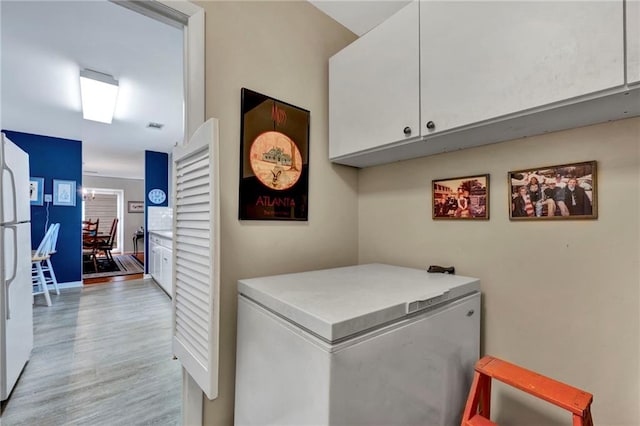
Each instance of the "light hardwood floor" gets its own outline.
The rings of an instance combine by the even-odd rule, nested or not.
[[[31,358],[9,400],[4,404],[1,422],[3,426],[26,425],[178,425],[181,418],[181,370],[179,361],[171,359],[171,300],[150,280],[118,282],[82,288],[61,289],[61,295],[52,294],[52,306],[47,308],[37,295],[34,310],[34,348]]]

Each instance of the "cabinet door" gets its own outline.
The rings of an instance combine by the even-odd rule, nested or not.
[[[152,277],[159,284],[161,284],[162,278],[162,272],[161,251],[162,249],[157,242],[151,242],[150,248],[151,256],[150,273]]]
[[[409,138],[419,136],[419,3],[412,2],[375,28],[332,57],[329,62],[330,159]],[[407,126],[411,132],[404,133]]]
[[[619,0],[592,2],[583,1],[521,2],[439,2],[425,1],[420,4],[421,23],[421,90],[422,126],[431,120],[436,127],[430,132],[446,130],[510,114],[618,86],[624,85],[623,2]]]
[[[149,244],[149,257],[148,261],[149,267],[149,273],[155,280],[157,274],[156,270],[155,255],[157,245],[154,242],[152,237],[150,237]]]
[[[172,272],[172,251],[165,247],[161,249],[162,276],[162,286],[171,298],[173,297]]]
[[[627,49],[627,81],[629,85],[640,83],[640,0],[630,0],[626,2],[626,15],[627,23],[626,27],[627,31],[626,35]]]

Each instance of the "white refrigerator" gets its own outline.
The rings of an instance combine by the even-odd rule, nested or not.
[[[238,310],[235,417],[237,425],[455,425],[459,425],[472,380],[474,365],[479,356],[480,332],[480,288],[478,279],[448,274],[431,274],[422,270],[378,264],[348,267],[243,280],[238,282]]]
[[[30,356],[33,344],[31,261],[30,195],[29,190],[29,159],[27,154],[5,137],[2,132],[0,151],[0,187],[2,191],[0,198],[0,369],[0,394],[2,402],[8,398]]]

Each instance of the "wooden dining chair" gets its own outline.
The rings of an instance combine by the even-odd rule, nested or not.
[[[90,219],[87,221],[83,221],[83,255],[88,256],[93,262],[95,272],[99,271],[98,270],[97,263],[97,259],[98,247],[101,241],[99,237],[98,231],[99,227],[99,217],[95,222],[91,222]]]
[[[83,238],[86,236],[93,236],[97,234],[98,233],[99,221],[99,217],[95,222],[91,222],[91,219],[86,220],[82,222],[82,230]]]
[[[110,261],[114,261],[111,252],[113,248],[116,238],[119,219],[115,218],[112,223],[111,228],[108,239],[100,241],[97,246],[97,251],[104,253],[106,258]]]

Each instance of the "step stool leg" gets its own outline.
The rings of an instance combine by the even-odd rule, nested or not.
[[[593,423],[590,410],[590,405],[585,411],[583,415],[581,416],[578,414],[573,414],[573,426],[593,426]]]
[[[462,422],[462,426],[465,426],[477,413],[488,420],[490,419],[491,382],[491,377],[475,371],[473,382],[469,394],[463,415]]]
[[[479,387],[480,389],[480,407],[478,413],[484,417],[490,419],[491,390],[491,377],[481,374],[480,377]]]

